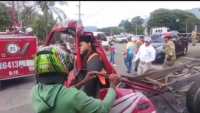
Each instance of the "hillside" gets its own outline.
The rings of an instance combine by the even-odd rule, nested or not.
[[[200,19],[200,8],[195,8],[186,10],[185,11],[192,13],[198,18]]]

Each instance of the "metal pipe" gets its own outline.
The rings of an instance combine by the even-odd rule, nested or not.
[[[79,0],[79,6],[78,4],[79,8],[79,20],[81,20],[81,4]]]
[[[142,84],[131,81],[123,78],[122,82],[135,86],[141,87],[146,89],[150,90],[161,93],[163,93],[165,92],[159,89],[156,89],[152,87],[147,86]],[[108,75],[103,73],[97,72],[96,73],[97,76],[101,76],[107,78],[110,76]]]
[[[13,22],[14,32],[16,32],[16,20],[15,17],[16,19],[15,14],[15,4],[13,0],[12,3],[12,16]]]

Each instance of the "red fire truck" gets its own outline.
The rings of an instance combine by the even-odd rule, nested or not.
[[[27,29],[25,33],[19,28],[17,32],[16,28],[17,26],[20,27],[19,24],[17,25],[15,24],[15,20],[13,17],[13,23],[14,31],[12,32],[11,33],[9,28],[6,29],[6,32],[0,32],[0,76],[0,90],[1,88],[1,82],[4,80],[12,79],[22,77],[30,76],[35,74],[34,65],[34,56],[37,51],[37,38],[34,34],[26,32],[29,31]],[[13,5],[14,7],[14,3],[13,1]]]

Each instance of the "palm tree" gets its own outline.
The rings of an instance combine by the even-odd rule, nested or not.
[[[49,23],[48,19],[48,15],[49,13],[52,14],[56,14],[58,17],[59,21],[63,21],[67,17],[63,10],[60,9],[54,6],[56,5],[54,4],[59,3],[61,5],[68,5],[66,1],[58,1],[60,2],[56,1],[35,1],[35,5],[36,3],[37,5],[41,10],[44,14],[44,17],[46,21],[45,28],[45,35],[46,33],[45,40],[48,35],[48,28],[47,30],[48,26],[48,21]]]

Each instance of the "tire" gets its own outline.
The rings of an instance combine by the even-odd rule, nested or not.
[[[0,92],[2,89],[2,82],[0,80]]]
[[[200,102],[200,81],[193,83],[188,91],[187,95],[186,96],[186,104],[187,110],[191,113],[200,113],[200,106],[199,108]]]
[[[151,72],[156,71],[156,69],[149,69],[145,71],[144,74],[146,73],[150,73]]]
[[[184,45],[183,50],[181,55],[184,56],[188,55],[187,54],[188,49],[186,45]]]

